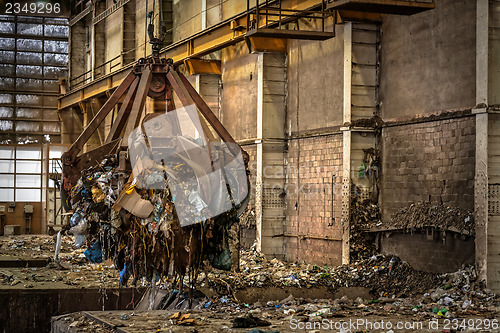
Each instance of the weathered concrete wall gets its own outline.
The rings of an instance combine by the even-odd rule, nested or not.
[[[105,61],[106,51],[106,38],[105,34],[107,28],[104,20],[95,25],[94,26],[94,54],[95,59],[94,66],[95,67],[102,65]],[[103,12],[106,8],[106,4],[103,2],[96,2],[96,12],[99,13]],[[97,77],[100,73],[101,74],[105,73],[98,70],[93,74]]]
[[[429,113],[434,111],[473,107],[475,103],[475,1],[463,0],[436,0],[436,9],[410,16],[385,16],[382,24],[381,47],[380,86],[381,113],[384,120],[404,116]]]
[[[300,131],[306,131],[342,125],[343,77],[343,26],[336,26],[336,37],[325,41],[305,41],[289,40],[288,67],[287,75],[288,79],[287,118],[286,128],[289,133]]]
[[[173,0],[173,7],[174,13],[173,18],[174,22],[173,39],[174,42],[181,40],[197,32],[201,31],[202,27],[202,1],[198,0]]]
[[[122,51],[123,35],[123,17],[124,19],[123,7],[106,18],[105,23],[105,40],[106,44],[105,57],[104,62],[108,61],[120,55]],[[113,0],[107,0],[107,8],[109,8],[114,4]],[[118,60],[113,61],[111,65],[117,64],[121,59],[116,59]],[[109,65],[105,67],[107,72],[109,69]]]
[[[256,129],[257,115],[256,111],[257,99],[257,55],[248,53],[247,46],[243,43],[222,50],[222,91],[221,114],[221,121],[228,131],[234,136],[235,140],[256,139]]]
[[[70,27],[69,42],[69,56],[71,60],[69,63],[69,77],[73,78],[79,76],[85,72],[85,55],[86,33],[84,24],[83,20]]]
[[[285,259],[321,264],[340,264],[342,256],[341,245],[341,226],[342,140],[342,136],[338,129],[343,124],[344,44],[344,27],[339,24],[336,28],[336,38],[324,41],[288,41],[287,102],[286,129],[289,134],[287,160],[286,202],[286,217],[284,229],[284,241]],[[319,132],[329,135],[317,136]]]
[[[407,206],[414,202],[427,201],[472,210],[474,206],[475,136],[475,118],[471,116],[458,118],[424,122],[383,128],[382,133],[382,158],[381,187],[383,219],[388,219],[399,209]]]
[[[436,273],[456,272],[462,265],[474,263],[475,257],[475,243],[473,237],[465,236],[452,232],[447,232],[444,238],[441,231],[431,230],[412,231],[412,233],[396,232],[389,232],[381,233],[380,242],[380,251],[385,254],[394,255],[398,256],[400,259],[409,263],[411,267],[417,270]]]
[[[311,263],[336,265],[341,263],[341,228],[340,224],[341,216],[342,152],[342,135],[337,133],[332,135],[293,139],[288,142],[288,173],[286,193],[286,221],[284,229],[285,237],[285,259],[295,261],[303,261]]]
[[[218,1],[222,3],[222,13],[223,19],[227,19],[245,11],[247,7],[246,4],[246,0],[221,1],[220,0]],[[252,0],[250,2],[250,7],[255,6],[255,2],[256,1]]]
[[[123,61],[122,66],[134,61],[136,53],[135,50],[136,46],[136,7],[134,2],[129,2],[122,8],[123,14],[122,49],[123,55]]]
[[[147,11],[146,10],[146,0],[136,0],[136,10],[135,21],[136,19],[135,28],[135,36],[136,44],[135,55],[136,59],[142,58],[147,54],[151,54],[151,44],[148,43],[149,39],[146,31],[147,27],[145,22],[146,12],[152,11],[152,1],[149,1]],[[145,47],[147,48],[145,55]]]

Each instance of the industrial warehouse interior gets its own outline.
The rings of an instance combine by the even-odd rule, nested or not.
[[[500,332],[500,0],[0,0],[0,332],[234,332],[257,333],[294,332]]]

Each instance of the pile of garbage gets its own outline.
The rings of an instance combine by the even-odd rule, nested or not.
[[[407,264],[396,257],[374,256],[370,259],[336,267],[318,266],[283,262],[276,259],[268,260],[256,250],[242,252],[243,272],[237,273],[214,270],[200,275],[200,290],[215,289],[217,293],[208,297],[201,296],[192,308],[199,311],[211,311],[211,316],[239,317],[232,320],[235,327],[240,327],[238,323],[246,321],[254,316],[266,320],[288,320],[295,319],[305,322],[320,321],[324,318],[338,318],[364,315],[392,316],[409,316],[409,318],[461,318],[480,315],[489,318],[496,318],[500,305],[500,298],[488,291],[478,279],[473,266],[464,267],[456,272],[442,275],[415,271]],[[347,287],[365,287],[368,292],[361,295],[347,292]],[[314,293],[311,288],[321,287],[329,293],[323,292],[324,297],[313,298]],[[291,295],[298,289],[306,290],[300,298]],[[283,295],[289,292],[288,297],[272,298],[276,294]],[[253,294],[247,290],[254,288]]]
[[[426,227],[434,227],[441,230],[448,230],[470,235],[474,235],[475,231],[474,216],[472,211],[443,205],[437,205],[430,202],[422,202],[413,204],[396,212],[390,221],[384,223],[384,227],[391,227],[404,229],[408,230]]]
[[[473,310],[486,310],[495,302],[500,304],[500,299],[484,288],[484,284],[478,279],[474,266],[466,266],[454,273],[438,274],[423,272],[415,270],[407,263],[394,256],[387,256],[380,254],[345,265],[331,267],[287,262],[281,261],[275,258],[270,260],[254,249],[242,252],[241,259],[243,270],[238,273],[213,270],[206,275],[200,275],[200,286],[208,286],[216,290],[221,295],[233,296],[237,290],[241,290],[251,287],[263,288],[263,294],[266,288],[273,287],[281,288],[290,287],[307,288],[327,287],[333,294],[345,288],[356,287],[365,287],[374,300],[380,299],[382,303],[396,299],[407,299],[419,306],[448,307],[448,311],[459,312]]]
[[[15,236],[6,236],[0,237],[0,254],[10,256],[21,257],[25,259],[34,259],[47,258],[53,256],[53,240],[49,237],[38,235],[37,236],[31,235],[17,235]],[[70,240],[72,237],[66,237],[66,240]]]
[[[211,287],[215,287],[219,292],[224,293],[229,285],[235,290],[251,287],[292,287],[307,288],[327,286],[333,293],[345,287],[364,287],[369,289],[370,293],[377,297],[381,296],[410,297],[427,291],[438,283],[438,275],[414,270],[405,262],[396,257],[379,254],[370,258],[356,261],[349,265],[342,265],[334,267],[285,262],[275,258],[270,260],[255,250],[242,251],[241,262],[242,272],[237,273],[214,270],[208,273],[207,279]],[[204,279],[204,273],[199,278]]]
[[[453,273],[440,274],[438,287],[428,291],[423,295],[422,304],[432,304],[434,309],[441,310],[442,315],[448,317],[457,314],[476,314],[495,311],[495,306],[499,306],[500,298],[485,287],[484,281],[479,281],[476,270],[473,264],[460,269]]]

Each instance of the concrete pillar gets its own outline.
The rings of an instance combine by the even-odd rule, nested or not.
[[[488,0],[477,0],[476,20],[476,108],[474,111],[476,114],[476,153],[475,182],[474,186],[475,196],[476,249],[476,265],[478,273],[480,279],[487,281],[488,271],[487,256],[488,258],[488,211],[487,193],[488,181],[488,116],[487,112],[488,98]]]
[[[496,293],[500,293],[500,184],[500,113],[494,113],[492,112],[487,114],[488,118],[488,127],[487,131],[488,141],[487,146],[488,154],[488,164],[487,168],[488,180],[488,207],[483,210],[488,212],[487,238],[488,249],[487,256],[487,277],[488,287]]]
[[[487,261],[488,253],[488,200],[487,196],[488,176],[488,114],[484,108],[483,112],[476,114],[476,144],[474,198],[475,226],[476,234],[475,238],[476,246],[476,266],[480,280],[487,280],[488,270],[488,265]]]
[[[499,107],[500,103],[500,67],[498,60],[500,53],[500,1],[477,0],[476,41],[476,107],[474,111],[476,115],[476,163],[475,196],[476,242],[476,264],[480,278],[486,281],[488,288],[497,293],[500,292],[500,184],[500,123]]]
[[[257,228],[256,233],[256,241],[258,250],[270,257],[284,258],[284,235],[285,206],[284,193],[285,180],[284,161],[284,155],[286,147],[285,134],[286,55],[279,53],[258,53],[257,78],[257,104],[256,163],[257,161],[255,199],[256,221]]]
[[[351,183],[350,173],[351,167],[351,137],[352,133],[350,128],[342,128],[343,132],[343,152],[342,183],[342,218],[341,222],[342,230],[342,264],[349,264],[350,260],[350,217]],[[344,25],[344,66],[343,70],[344,80],[343,111],[343,123],[351,123],[351,96],[352,74],[352,23],[349,22]]]

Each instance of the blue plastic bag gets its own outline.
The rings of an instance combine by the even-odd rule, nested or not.
[[[88,260],[92,262],[93,263],[100,263],[103,261],[101,248],[99,242],[100,241],[96,241],[90,249],[85,250],[84,254]]]

